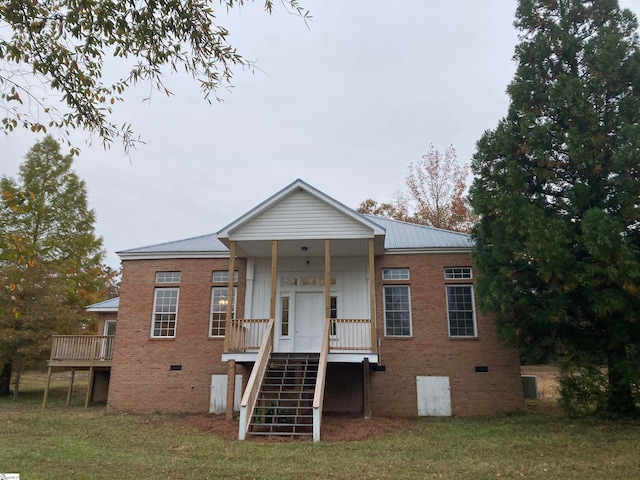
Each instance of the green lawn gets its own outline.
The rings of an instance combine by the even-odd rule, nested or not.
[[[104,407],[83,408],[84,383],[79,378],[71,407],[65,405],[67,383],[61,379],[54,382],[47,410],[40,410],[43,390],[41,376],[26,375],[24,384],[25,390],[17,403],[6,397],[0,400],[0,473],[20,473],[22,479],[75,479],[86,478],[109,479],[298,479],[321,478],[344,479],[396,479],[409,478],[480,479],[513,478],[546,479],[640,479],[640,423],[603,423],[565,420],[548,403],[533,404],[527,414],[489,418],[463,419],[422,419],[409,429],[376,439],[354,442],[322,442],[315,444],[309,441],[281,442],[229,441],[199,430],[183,417],[166,415],[130,415],[106,414]]]

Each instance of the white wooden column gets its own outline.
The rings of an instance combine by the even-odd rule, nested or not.
[[[375,247],[373,238],[369,238],[369,279],[370,301],[371,331],[371,350],[373,353],[377,353],[377,339],[376,316],[376,299],[375,270],[375,264],[374,251]]]
[[[330,267],[331,263],[330,246],[331,242],[328,238],[325,241],[325,255],[324,278],[324,284],[325,307],[325,322],[330,316],[330,311],[331,307],[330,302],[330,280],[331,276]]]

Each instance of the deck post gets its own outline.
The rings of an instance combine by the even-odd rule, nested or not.
[[[42,409],[46,408],[46,404],[48,396],[49,389],[51,376],[52,372],[52,368],[50,365],[48,368],[47,382],[46,383],[44,395],[43,400]]]
[[[226,403],[226,407],[225,416],[226,420],[233,420],[234,398],[235,389],[236,369],[236,361],[232,359],[227,361],[227,380]]]
[[[370,370],[369,359],[365,358],[363,361],[363,388],[364,396],[363,400],[364,406],[364,418],[369,420],[372,416],[371,394],[370,391]]]
[[[73,367],[71,370],[71,374],[69,387],[67,397],[66,405],[69,406],[70,404],[72,393],[74,382],[75,370]]]
[[[92,365],[89,370],[88,379],[87,391],[85,401],[85,409],[88,408],[92,392],[94,376],[94,368]]]

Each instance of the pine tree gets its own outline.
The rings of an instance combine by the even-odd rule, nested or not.
[[[640,51],[634,14],[619,8],[617,0],[520,0],[515,25],[520,31],[520,44],[516,47],[517,73],[508,88],[510,103],[508,114],[494,130],[486,132],[480,140],[471,166],[476,177],[470,192],[471,205],[480,219],[473,232],[475,261],[480,275],[477,286],[482,308],[494,311],[503,334],[522,347],[559,348],[570,368],[565,373],[566,386],[570,386],[573,372],[588,365],[606,365],[607,369],[591,368],[591,372],[604,372],[605,395],[597,395],[600,383],[584,381],[581,387],[599,411],[613,415],[636,414],[638,369],[633,357],[640,343],[640,205]],[[566,388],[563,392],[565,405],[580,403],[576,389]]]
[[[18,208],[5,208],[0,211],[0,233],[2,238],[15,239],[19,248],[5,255],[0,264],[3,290],[0,295],[0,357],[5,375],[0,375],[0,387],[8,394],[6,376],[11,370],[10,365],[35,364],[43,359],[42,353],[50,344],[50,335],[58,333],[88,333],[92,327],[83,309],[86,305],[105,298],[113,272],[102,265],[104,254],[102,239],[95,234],[95,212],[88,208],[86,184],[72,171],[72,156],[61,154],[59,144],[49,136],[31,148],[19,170],[18,181],[4,176],[0,181],[0,188],[5,198],[27,198]]]

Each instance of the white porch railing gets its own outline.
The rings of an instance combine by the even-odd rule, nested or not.
[[[271,354],[273,350],[274,326],[274,320],[270,319],[266,325],[266,331],[259,350],[258,355],[250,376],[243,396],[241,401],[239,423],[239,440],[244,440],[252,417],[259,390],[264,378]]]
[[[329,351],[332,352],[339,351],[344,353],[346,351],[363,351],[372,352],[372,346],[371,319],[329,319],[330,324]]]
[[[372,339],[372,325],[370,319],[329,319],[329,353],[337,352],[341,353],[358,352],[373,352]],[[267,331],[269,319],[233,319],[228,326],[228,342],[226,352],[242,352],[259,350]]]
[[[233,319],[228,326],[228,343],[226,351],[233,352],[244,352],[248,350],[256,350],[260,349],[262,343],[268,328],[269,319]]]

